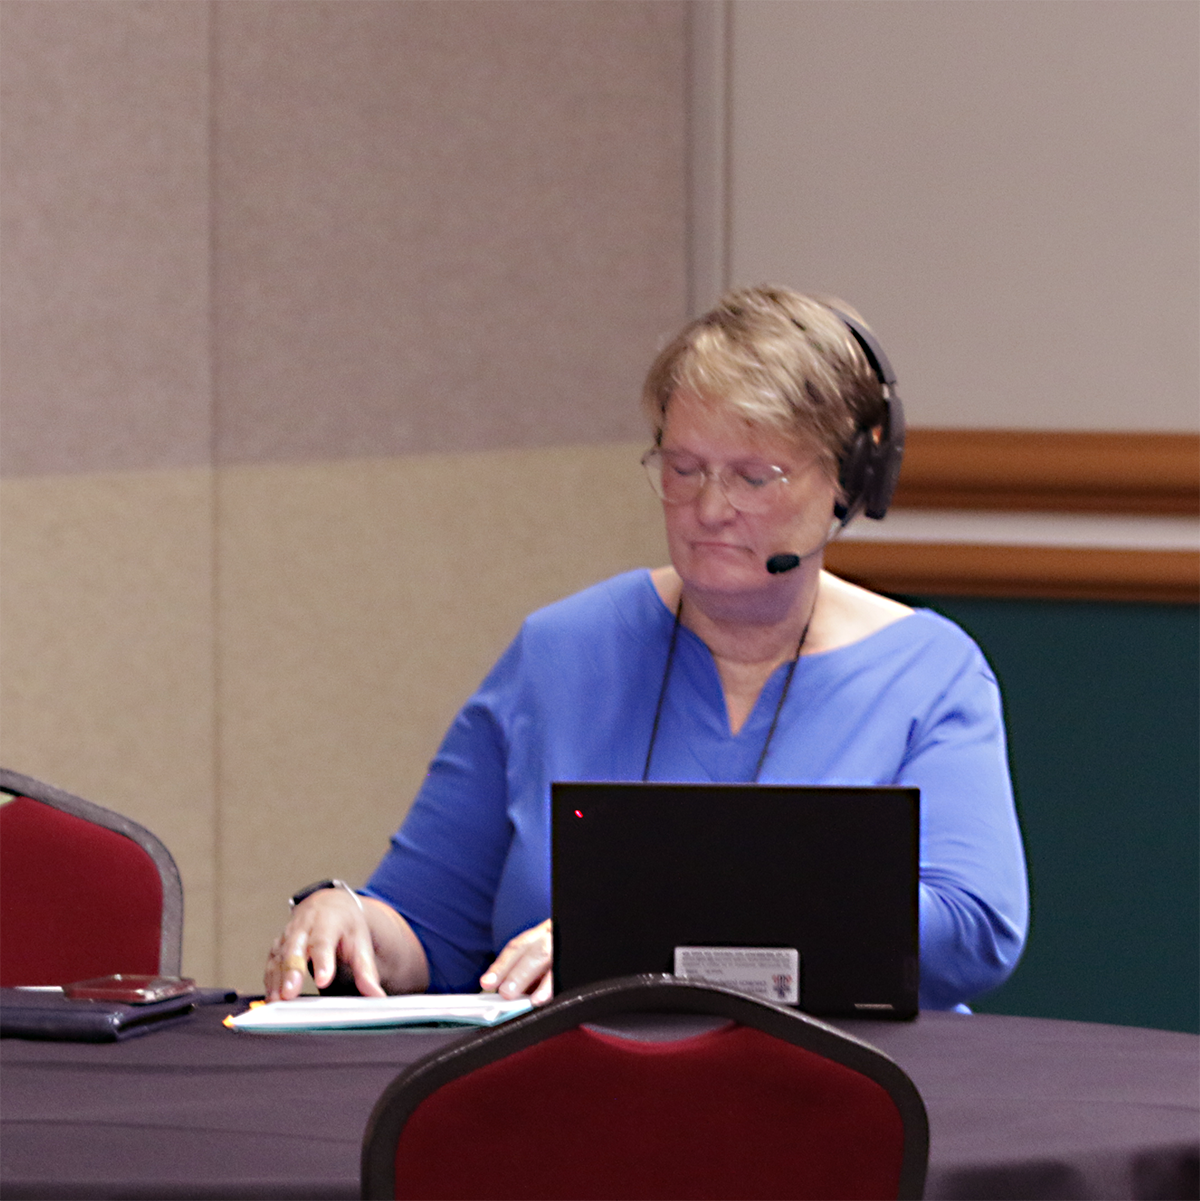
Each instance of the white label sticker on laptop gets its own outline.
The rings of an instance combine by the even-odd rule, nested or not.
[[[674,974],[678,977],[697,979],[745,992],[778,1003],[797,1003],[799,998],[799,955],[796,949],[780,948],[680,946],[674,951]]]

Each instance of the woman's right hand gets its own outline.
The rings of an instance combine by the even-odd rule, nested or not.
[[[266,1001],[291,1000],[300,994],[310,961],[313,979],[318,988],[328,987],[341,964],[349,969],[360,995],[385,996],[375,952],[375,940],[365,905],[378,903],[364,897],[362,907],[342,888],[326,888],[312,894],[296,906],[287,925],[271,947],[264,972]]]
[[[481,992],[498,992],[507,1000],[527,993],[534,1005],[543,1004],[551,998],[553,991],[552,973],[553,949],[551,920],[547,919],[511,939],[480,979]]]

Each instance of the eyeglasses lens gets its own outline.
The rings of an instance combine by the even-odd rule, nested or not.
[[[643,456],[642,462],[654,492],[667,504],[689,504],[697,498],[710,477],[721,489],[730,504],[739,511],[749,514],[764,513],[770,509],[778,496],[778,489],[772,485],[787,481],[781,468],[769,465],[726,466],[715,470],[695,460],[671,457],[658,450],[652,450]]]

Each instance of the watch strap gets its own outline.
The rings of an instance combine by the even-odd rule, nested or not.
[[[326,889],[335,888],[343,890],[351,896],[362,912],[363,908],[362,902],[357,892],[347,883],[343,880],[335,878],[328,878],[313,883],[300,890],[289,899],[289,908],[293,908],[315,893]]]

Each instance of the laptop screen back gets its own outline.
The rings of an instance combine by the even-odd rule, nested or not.
[[[799,967],[794,995],[801,1010],[827,1016],[913,1017],[917,1013],[919,791],[910,788],[810,787],[743,784],[555,783],[552,787],[552,899],[555,992],[617,976],[676,970],[676,948],[700,948],[681,953],[686,975],[703,974],[705,963],[719,965],[712,978],[732,982],[733,964],[747,963],[781,990],[788,985],[786,961]],[[724,948],[716,958],[706,948]]]

